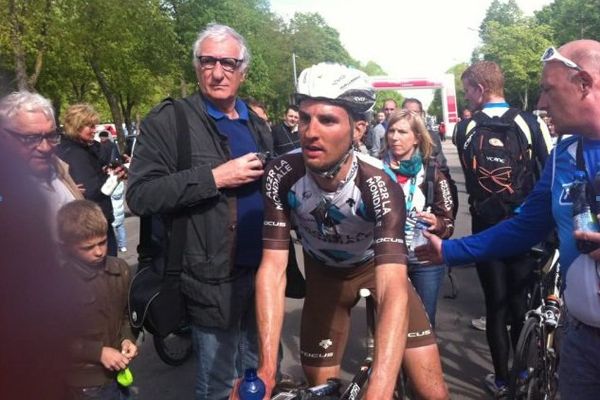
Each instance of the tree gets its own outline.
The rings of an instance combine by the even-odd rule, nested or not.
[[[64,34],[66,40],[62,50],[76,69],[83,72],[75,76],[93,75],[95,82],[95,89],[104,97],[123,144],[123,123],[131,127],[133,108],[152,98],[158,83],[169,79],[175,55],[173,45],[176,41],[171,22],[160,9],[158,1],[128,0],[106,0],[102,2],[90,2],[86,0],[72,0],[64,3],[65,26],[70,27]]]
[[[576,39],[591,38],[597,39],[600,35],[600,0],[554,0],[554,2],[546,6],[541,10],[536,13],[538,23],[550,26],[553,30],[553,41],[557,46]]]
[[[510,26],[522,20],[523,14],[515,0],[502,1],[498,0],[493,0],[486,12],[486,14],[480,26],[479,35],[483,42],[487,41],[489,38],[490,23],[495,22],[504,26]]]
[[[29,1],[7,0],[0,0],[0,18],[3,22],[0,26],[0,45],[3,54],[12,53],[13,65],[18,89],[34,91],[39,77],[42,70],[46,52],[52,39],[52,24],[54,16],[52,0],[33,0]]]
[[[489,37],[487,42],[482,46],[481,50],[484,59],[494,61],[500,65],[504,73],[505,79],[505,95],[510,104],[518,104],[524,109],[529,109],[529,99],[538,95],[539,82],[542,66],[539,59],[540,55],[551,43],[551,29],[545,25],[537,25],[533,19],[526,19],[509,26],[505,26],[493,21],[488,24]]]
[[[480,28],[480,35],[483,45],[473,52],[473,60],[479,60],[484,59],[498,63],[504,72],[505,80],[505,96],[509,103],[520,106],[524,109],[529,108],[530,103],[529,99],[538,95],[539,79],[542,65],[539,61],[540,55],[551,42],[552,30],[549,26],[538,24],[535,19],[523,16],[515,1],[509,0],[505,3],[498,0],[494,0],[488,9],[484,20]]]

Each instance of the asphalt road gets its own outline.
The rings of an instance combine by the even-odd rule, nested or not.
[[[454,268],[453,273],[459,289],[459,293],[456,299],[445,298],[451,291],[449,279],[445,280],[438,306],[437,317],[437,331],[445,376],[452,399],[478,399],[493,398],[484,390],[483,377],[492,369],[490,356],[484,332],[472,329],[470,320],[484,314],[483,295],[474,268]],[[166,400],[193,399],[194,387],[194,363],[192,359],[180,367],[171,367],[163,364],[156,354],[148,335],[139,354],[131,368],[135,377],[134,394],[137,399],[146,400]],[[302,301],[289,299],[286,303],[286,315],[282,337],[284,356],[282,364],[282,372],[301,379],[302,373],[298,356],[299,334],[299,325]],[[364,356],[364,308],[361,302],[353,312],[351,332],[347,351],[342,365],[343,371],[342,379],[348,380],[355,372]],[[457,217],[454,238],[470,234],[470,216],[467,209],[463,177],[454,147],[450,141],[445,141],[443,146],[451,171],[452,176],[457,182],[460,194],[460,210]],[[133,268],[137,263],[137,256],[135,250],[138,240],[138,218],[131,216],[126,219],[129,252],[120,254]]]

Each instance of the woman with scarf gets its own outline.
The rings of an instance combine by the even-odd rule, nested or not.
[[[445,272],[445,265],[430,266],[421,264],[415,257],[412,242],[417,221],[428,226],[427,230],[443,238],[451,237],[454,229],[453,204],[447,179],[437,165],[433,165],[431,178],[426,177],[430,163],[435,163],[435,159],[431,158],[433,142],[422,118],[416,113],[403,109],[396,112],[390,116],[386,133],[385,147],[382,159],[395,180],[404,189],[406,212],[405,234],[407,247],[409,251],[408,274],[424,304],[432,326],[435,326],[435,316],[438,296]],[[427,192],[434,198],[427,199]]]

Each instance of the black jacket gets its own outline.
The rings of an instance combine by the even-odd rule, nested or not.
[[[186,246],[183,254],[182,279],[182,291],[186,298],[188,312],[192,322],[197,325],[223,327],[228,326],[236,317],[229,315],[231,288],[227,283],[232,280],[237,217],[236,196],[232,190],[217,190],[212,173],[213,168],[231,159],[230,149],[227,138],[219,133],[215,123],[207,113],[200,92],[182,100],[189,126],[191,137],[192,169],[177,172],[177,159],[174,108],[170,102],[164,102],[152,110],[142,123],[129,173],[129,185],[127,193],[127,202],[132,211],[139,215],[161,214],[168,227],[173,214],[183,212],[189,215]],[[266,123],[249,110],[250,118],[249,127],[261,151],[272,151],[272,139]]]
[[[299,131],[292,132],[290,127],[289,127],[282,122],[276,126],[272,130],[273,141],[274,143],[274,149],[277,156],[282,155],[290,151],[300,147]]]
[[[75,141],[65,135],[58,146],[57,151],[57,156],[69,165],[69,172],[73,180],[77,184],[82,184],[85,190],[83,194],[85,198],[94,202],[100,206],[104,215],[110,224],[114,219],[112,205],[110,197],[105,195],[100,191],[108,176],[102,169],[102,163],[99,157],[100,144],[95,141],[90,145],[81,142]]]

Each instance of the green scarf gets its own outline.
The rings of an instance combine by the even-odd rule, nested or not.
[[[419,172],[422,167],[423,163],[422,157],[418,149],[412,156],[409,160],[404,160],[400,161],[398,167],[392,167],[390,160],[393,159],[393,155],[389,154],[389,152],[387,156],[389,160],[388,164],[392,170],[396,173],[404,176],[411,177],[415,176]]]

